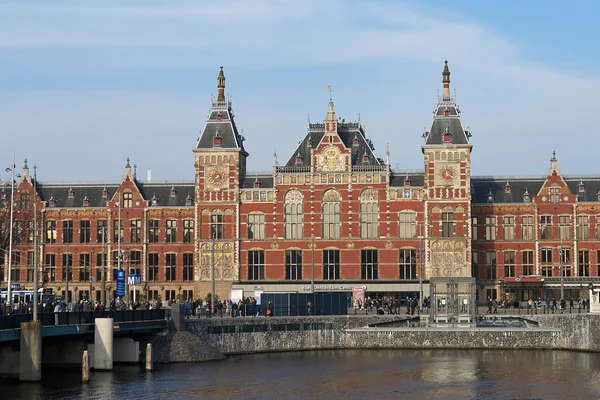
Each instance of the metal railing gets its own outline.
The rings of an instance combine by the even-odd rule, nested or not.
[[[568,302],[563,309],[558,302],[556,306],[551,304],[548,306],[547,304],[543,303],[536,306],[524,304],[520,302],[514,302],[507,305],[498,304],[497,308],[492,305],[491,313],[488,306],[478,304],[475,308],[475,314],[478,315],[494,314],[511,315],[526,315],[549,314],[581,314],[590,312],[588,305],[576,304],[571,305]]]
[[[158,309],[154,310],[137,310],[105,311],[73,312],[39,313],[39,319],[43,326],[61,326],[94,324],[96,318],[113,318],[115,323],[159,321],[170,319],[170,310],[164,309]],[[30,313],[0,316],[0,330],[13,329],[20,329],[20,324],[24,322],[29,322],[33,320],[33,314]]]

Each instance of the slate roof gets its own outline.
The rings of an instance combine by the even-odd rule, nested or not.
[[[597,202],[599,201],[600,185],[600,176],[564,176],[563,178],[567,184],[567,185],[573,194],[577,195],[579,202],[591,202],[589,201]],[[583,182],[584,190],[580,192],[579,189],[579,184]]]
[[[527,203],[524,199],[524,195],[527,191],[532,197],[536,195],[546,180],[546,176],[534,177],[527,177],[473,176],[471,180],[472,189],[471,194],[472,198],[471,203],[475,204],[490,203]],[[506,188],[507,182],[510,186],[510,193],[506,193]],[[487,199],[491,193],[493,200]]]
[[[243,189],[249,189],[254,188],[254,184],[256,181],[260,182],[260,189],[267,188],[273,188],[274,184],[273,175],[261,175],[249,173],[242,180],[240,188]]]
[[[371,140],[365,137],[365,133],[360,123],[348,123],[339,121],[337,124],[337,132],[346,148],[351,149],[351,165],[381,165],[384,163],[374,155]],[[303,159],[302,166],[310,166],[310,161],[311,148],[316,147],[320,142],[325,133],[325,125],[321,123],[309,123],[308,133],[303,139],[298,146],[285,165],[288,166],[296,166],[296,158],[299,153]],[[365,153],[369,156],[369,162],[363,163],[362,158]],[[358,145],[353,145],[355,136],[358,140]],[[312,138],[312,147],[309,143]]]
[[[424,187],[424,173],[415,171],[392,171],[390,185],[390,187],[404,187],[404,182],[407,176],[410,180],[410,187]]]
[[[440,101],[437,106],[430,131],[425,133],[425,145],[443,145],[443,134],[448,130],[451,134],[451,140],[450,144],[456,144],[461,145],[468,144],[470,133],[464,130],[460,118],[460,114],[456,105],[451,100],[450,102]],[[448,111],[448,116],[444,116],[446,111]]]
[[[197,142],[196,149],[235,149],[240,150],[246,154],[243,143],[245,138],[238,132],[231,106],[231,102],[227,101],[213,101],[208,119]],[[213,146],[213,139],[217,134],[222,138],[221,145],[217,147]]]
[[[53,199],[55,208],[69,208],[84,207],[84,199],[88,198],[89,202],[88,207],[106,207],[106,202],[110,200],[120,185],[120,183],[46,183],[38,181],[37,188],[41,200],[48,203]],[[138,188],[146,201],[151,201],[153,197],[156,197],[158,203],[154,206],[164,206],[168,207],[185,206],[188,196],[194,201],[194,181],[189,182],[163,182],[137,183]],[[171,189],[175,189],[176,196],[172,197],[171,193]],[[106,188],[107,196],[103,198],[103,193]],[[73,194],[72,198],[68,197],[71,189]]]

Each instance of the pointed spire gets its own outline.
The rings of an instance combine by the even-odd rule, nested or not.
[[[131,174],[131,169],[130,158],[128,157],[126,161],[125,169],[125,173],[123,177],[123,180],[126,180],[131,179],[132,175]]]
[[[550,158],[551,164],[548,174],[549,176],[554,175],[560,175],[560,171],[558,167],[558,162],[556,156],[556,151],[553,151],[552,156],[551,160]]]
[[[277,162],[277,155],[276,151],[274,151],[273,156],[273,166],[274,168],[277,167],[278,163]]]
[[[449,101],[450,99],[450,72],[448,66],[448,61],[446,60],[442,74],[443,78],[442,82],[443,84],[443,100],[445,101]]]
[[[386,165],[390,165],[390,155],[389,142],[387,143],[386,156]]]
[[[328,88],[330,96],[328,107],[328,111],[325,120],[325,128],[326,134],[332,135],[333,133],[337,132],[337,120],[332,99],[332,89],[330,85]]]
[[[224,102],[225,100],[225,78],[223,70],[223,66],[220,66],[220,69],[218,77],[218,96],[217,101],[220,102]]]
[[[136,179],[137,175],[137,164],[134,164],[133,180],[134,179]]]

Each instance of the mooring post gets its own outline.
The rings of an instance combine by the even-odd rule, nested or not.
[[[82,382],[85,383],[89,383],[90,368],[88,351],[86,349],[84,352],[83,350],[82,363]]]
[[[151,372],[153,369],[153,363],[152,344],[150,343],[148,343],[146,349],[146,370],[147,372]]]

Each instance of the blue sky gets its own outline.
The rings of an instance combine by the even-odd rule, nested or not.
[[[153,180],[193,180],[193,148],[207,116],[211,94],[216,94],[217,67],[223,64],[238,126],[243,131],[249,153],[248,170],[270,171],[273,151],[277,151],[279,163],[285,163],[306,131],[308,115],[313,122],[322,120],[327,112],[328,84],[333,86],[336,115],[350,121],[360,117],[382,158],[388,142],[394,169],[422,169],[421,133],[430,126],[444,60],[448,58],[464,125],[473,133],[472,175],[544,175],[554,148],[563,174],[600,174],[595,160],[600,141],[594,119],[600,86],[598,39],[600,30],[594,18],[600,14],[600,2],[518,1],[384,1],[273,0],[200,2],[196,1],[124,1],[0,2],[0,157],[8,167],[14,148],[19,168],[24,157],[37,164],[40,181],[115,181],[121,178],[126,157],[137,164],[140,178],[151,168]]]

